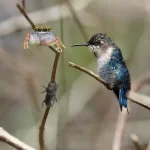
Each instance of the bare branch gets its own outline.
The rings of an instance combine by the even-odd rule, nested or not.
[[[22,6],[25,11],[25,0],[22,0]]]
[[[37,150],[33,148],[24,143],[18,139],[11,135],[1,127],[0,128],[0,141],[4,142],[15,148],[19,150]]]
[[[129,91],[127,94],[127,99],[131,101],[142,106],[147,109],[150,110],[150,100],[149,102],[150,97],[136,93],[135,91],[139,90],[143,85],[150,83],[150,77],[148,76],[141,78],[135,81],[132,85],[132,91]],[[113,150],[120,150],[121,146],[121,142],[123,137],[124,130],[126,118],[127,118],[127,114],[125,110],[124,108],[122,113],[120,112],[117,123],[116,128],[116,130],[113,145]],[[107,85],[104,80],[99,77],[99,76],[95,74],[91,71],[86,69],[87,68],[82,67],[71,62],[69,62],[69,66],[70,66],[83,72],[89,75],[94,78],[105,86]],[[138,138],[133,138],[134,143],[137,148],[144,148],[139,144],[138,140],[134,140]],[[140,150],[145,150],[143,149],[137,149]]]
[[[50,110],[50,107],[47,107],[44,114],[40,127],[39,136],[39,141],[41,150],[45,150],[44,139],[44,129],[47,118]],[[54,62],[53,67],[52,73],[51,76],[51,81],[55,81],[57,67],[60,54],[59,52],[57,53],[56,53]]]
[[[128,99],[134,103],[135,103],[142,106],[147,109],[150,110],[150,97],[148,96],[147,96],[133,92],[134,91],[130,91],[127,96]]]
[[[19,0],[22,5],[22,7],[24,10],[25,12],[25,0]]]
[[[131,139],[134,144],[134,146],[135,146],[137,150],[145,150],[145,146],[141,143],[139,137],[137,135],[133,134],[132,136],[131,134]]]
[[[32,27],[33,30],[35,27],[34,23],[33,23],[24,10],[19,4],[16,5],[20,11],[26,19],[28,21]]]
[[[105,86],[106,86],[106,84],[104,80],[99,77],[99,76],[95,74],[91,71],[74,63],[70,62],[69,61],[69,66],[77,69],[89,75],[94,78]]]
[[[127,97],[129,100],[135,103],[144,107],[149,110],[150,110],[150,100],[149,102],[150,97],[136,93],[132,91],[130,91],[129,93],[128,91]],[[70,66],[79,70],[86,73],[87,74],[94,78],[105,86],[106,86],[106,85],[105,81],[98,76],[96,75],[91,71],[85,68],[75,64],[71,62],[69,62],[69,66]]]
[[[39,130],[39,140],[40,148],[41,150],[45,150],[44,137],[44,129],[45,125],[50,109],[50,107],[47,107],[44,114]],[[59,60],[60,52],[56,50],[51,46],[48,47],[51,49],[54,53],[55,51],[55,58],[53,66],[53,68],[50,81],[56,82],[55,81],[56,73],[57,69],[58,61]],[[30,24],[34,30],[35,27],[35,24],[33,22],[29,17],[21,6],[17,4],[17,6],[20,11],[24,16]]]
[[[118,120],[117,121],[115,134],[112,146],[112,150],[120,150],[121,148],[121,143],[123,136],[125,127],[126,117],[127,119],[127,114],[124,108],[123,111],[124,112],[119,112]]]

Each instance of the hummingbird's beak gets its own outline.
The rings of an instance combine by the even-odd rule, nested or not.
[[[86,44],[75,44],[70,47],[82,46],[88,46],[88,43],[84,43]]]

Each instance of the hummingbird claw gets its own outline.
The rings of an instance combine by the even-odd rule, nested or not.
[[[108,90],[112,90],[114,86],[112,83],[107,83],[106,87],[107,87]]]

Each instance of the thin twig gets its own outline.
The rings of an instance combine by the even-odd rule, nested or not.
[[[1,127],[0,128],[0,141],[4,142],[15,148],[19,150],[37,150],[33,148],[24,143],[15,137],[11,135]]]
[[[24,10],[19,4],[16,5],[20,11],[26,19],[28,21],[32,27],[33,30],[35,27],[34,23],[33,23]]]
[[[39,136],[39,141],[41,150],[45,150],[44,139],[44,129],[48,114],[49,114],[50,107],[47,107],[44,114],[40,127]],[[59,52],[57,53],[56,53],[54,62],[53,67],[51,78],[51,81],[55,81],[56,73],[56,71],[57,67],[60,54]]]
[[[89,75],[94,78],[105,86],[107,86],[106,82],[97,75],[95,74],[91,71],[83,67],[71,62],[69,62],[69,66],[70,66],[79,70]]]
[[[137,135],[133,134],[132,136],[131,134],[131,139],[134,144],[134,146],[135,146],[137,150],[145,150],[146,147],[141,143],[139,137]]]
[[[120,150],[121,148],[122,141],[125,127],[126,120],[127,118],[127,114],[125,110],[123,108],[123,112],[119,112],[118,121],[117,119],[116,128],[115,135],[113,140],[112,149],[113,150]]]
[[[24,10],[25,12],[25,0],[19,0],[22,5],[22,7]]]
[[[74,20],[78,27],[80,31],[80,32],[83,36],[85,41],[87,42],[88,41],[88,37],[86,32],[81,23],[80,20],[79,20],[75,10],[70,1],[71,0],[66,1],[68,2],[68,7]]]
[[[140,94],[139,94],[135,92],[131,91],[127,94],[127,98],[134,103],[135,103],[149,110],[150,110],[150,97],[148,96],[147,96]]]
[[[22,5],[25,12],[25,0],[22,0]]]
[[[140,105],[145,108],[149,110],[150,110],[150,100],[149,102],[150,97],[136,93],[132,91],[129,91],[127,95],[127,98],[131,101],[139,105]],[[99,76],[95,74],[91,71],[85,68],[75,64],[71,62],[69,62],[69,66],[70,66],[79,70],[89,75],[94,78],[105,86],[106,86],[106,84],[104,80],[99,77]]]
[[[40,148],[41,150],[45,150],[44,137],[44,129],[45,125],[50,109],[50,107],[47,107],[44,114],[39,130],[39,140]],[[56,56],[55,54],[55,58],[52,71],[51,77],[50,81],[51,81],[55,82],[56,72],[58,64],[59,56],[60,56],[60,52],[56,50],[51,46],[48,47],[51,49],[54,53],[55,51]],[[22,8],[21,6],[17,4],[17,6],[20,11],[24,16],[30,24],[32,26],[33,30],[35,26],[31,19],[30,19],[26,13]]]

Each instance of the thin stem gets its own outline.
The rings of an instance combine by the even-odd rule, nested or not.
[[[60,54],[58,51],[55,56],[54,65],[53,63],[53,68],[51,76],[51,81],[55,81],[56,73],[57,68],[58,64],[58,62]]]
[[[25,0],[22,0],[22,5],[25,12]]]
[[[44,137],[44,129],[47,118],[49,113],[50,107],[47,107],[44,114],[41,124],[39,130],[39,140],[40,148],[41,150],[45,150]]]
[[[145,150],[146,148],[141,142],[138,136],[134,134],[132,136],[131,134],[131,139],[134,145],[137,150]]]
[[[35,150],[35,149],[29,146],[21,141],[15,137],[11,135],[6,131],[2,128],[0,126],[0,141],[4,142],[17,149],[18,150]]]
[[[69,61],[69,66],[77,69],[89,75],[94,78],[105,86],[107,86],[106,82],[97,75],[93,73],[93,72],[89,70],[74,63],[70,62]]]
[[[50,107],[47,107],[44,114],[40,127],[39,132],[39,141],[41,150],[45,150],[44,139],[44,129],[46,122],[50,109]],[[57,67],[60,54],[59,52],[57,53],[56,53],[54,62],[53,67],[53,68],[51,76],[51,81],[55,81]]]
[[[22,7],[18,4],[16,5],[17,7],[20,11],[30,24],[32,27],[33,30],[35,27],[34,23],[32,21],[28,16]]]
[[[49,113],[50,107],[47,107],[44,114],[39,130],[39,140],[40,148],[41,150],[45,150],[44,137],[44,129],[47,118]],[[53,64],[52,75],[51,73],[51,78],[50,82],[51,81],[55,82],[56,73],[58,64],[59,56],[60,56],[60,52],[56,50],[51,46],[48,47],[55,53],[55,59]],[[34,30],[35,26],[34,23],[32,21],[28,16],[21,6],[17,4],[17,6],[20,11],[24,16],[30,24]]]

